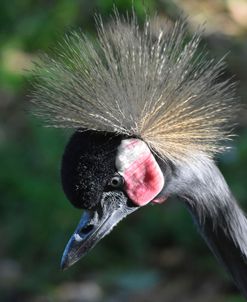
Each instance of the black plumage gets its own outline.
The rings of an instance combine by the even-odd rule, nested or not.
[[[99,202],[103,192],[111,178],[113,177],[116,171],[115,160],[118,146],[123,136],[121,135],[116,136],[115,134],[111,133],[92,131],[89,130],[85,131],[79,130],[75,132],[66,146],[62,161],[61,176],[63,188],[66,195],[73,205],[79,208],[89,209],[94,207]]]

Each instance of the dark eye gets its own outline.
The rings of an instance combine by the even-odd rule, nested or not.
[[[121,188],[123,186],[124,182],[124,180],[122,176],[118,174],[119,175],[114,175],[111,179],[109,183],[110,186],[114,188]]]

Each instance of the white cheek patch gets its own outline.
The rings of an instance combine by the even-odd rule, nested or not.
[[[132,201],[134,203],[139,206],[143,206],[151,201],[159,194],[162,189],[164,185],[164,177],[162,172],[159,166],[151,152],[146,143],[141,140],[137,139],[124,139],[118,148],[118,152],[116,160],[116,168],[118,169],[118,173],[122,175],[124,179],[125,183],[125,190],[128,196]]]

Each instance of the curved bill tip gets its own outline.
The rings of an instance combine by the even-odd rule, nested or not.
[[[69,268],[72,264],[73,263],[70,263],[68,255],[67,249],[66,247],[62,257],[60,265],[60,269],[63,271]]]
[[[84,237],[84,238],[80,236],[77,232],[75,232],[70,239],[64,251],[61,261],[60,268],[63,270],[65,270],[71,266],[75,263],[82,257],[92,248],[94,244],[94,243],[93,239],[89,240],[90,234],[93,232],[88,232]]]
[[[90,248],[93,244],[93,240],[86,240],[93,236],[92,235],[94,229],[93,225],[89,224],[92,219],[92,213],[85,211],[83,214],[81,219],[74,233],[71,237],[66,246],[61,260],[60,269],[65,270],[71,266],[76,262],[84,255],[88,252]]]
[[[84,256],[105,236],[110,233],[114,226],[125,217],[137,209],[139,207],[129,206],[127,202],[127,198],[123,194],[119,194],[116,200],[116,193],[111,195],[112,199],[112,203],[108,202],[103,203],[104,205],[101,209],[97,209],[93,211],[89,211],[85,210],[79,223],[75,231],[71,237],[64,251],[61,262],[61,269],[64,270],[71,266]]]
[[[69,264],[66,258],[67,257],[62,257],[61,264],[60,262],[60,267],[62,271],[66,270],[69,266]]]

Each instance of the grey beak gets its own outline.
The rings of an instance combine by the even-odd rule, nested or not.
[[[103,193],[102,199],[96,209],[92,210],[85,210],[79,223],[75,231],[67,244],[62,257],[61,263],[61,267],[63,270],[69,267],[75,263],[84,256],[105,236],[110,233],[114,226],[129,214],[133,212],[139,208],[131,204],[126,196],[121,192],[109,192],[107,193]]]

